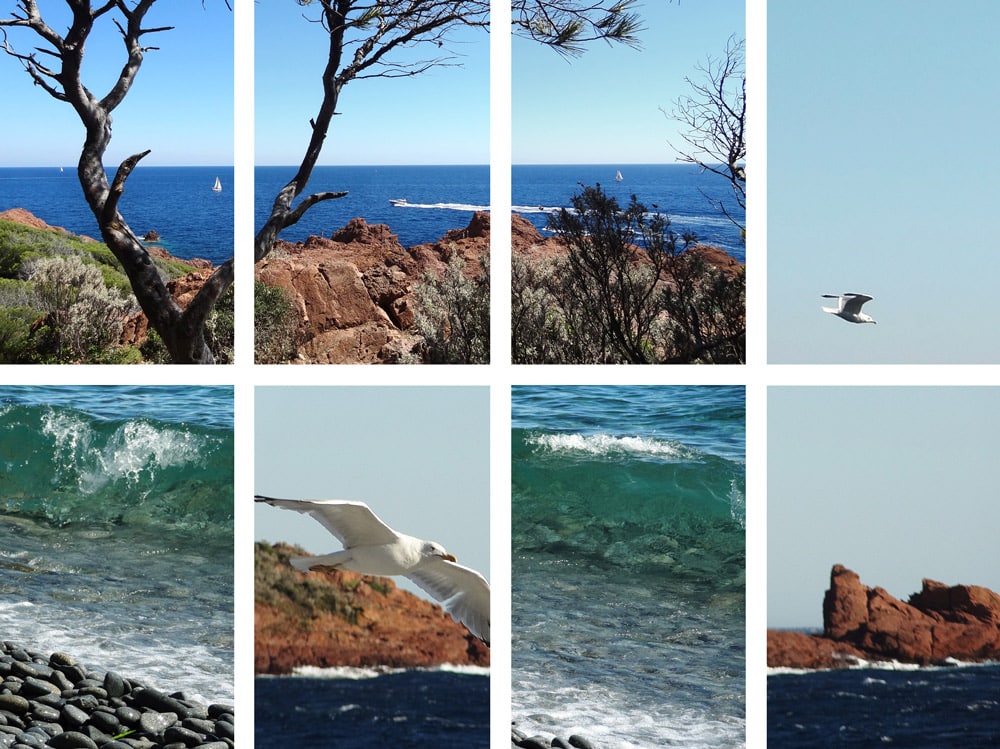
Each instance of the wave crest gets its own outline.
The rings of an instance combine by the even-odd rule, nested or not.
[[[529,435],[526,440],[528,444],[553,453],[576,453],[597,456],[613,457],[617,455],[626,455],[630,457],[648,457],[666,459],[689,460],[698,457],[698,452],[677,442],[646,437],[623,437],[604,434],[581,434],[577,433],[557,434],[548,434]]]

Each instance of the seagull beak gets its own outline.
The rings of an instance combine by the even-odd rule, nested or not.
[[[444,554],[441,558],[447,561],[453,562],[457,562],[457,560],[455,556],[450,554]]]

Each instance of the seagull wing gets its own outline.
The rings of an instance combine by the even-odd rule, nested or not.
[[[269,498],[257,495],[255,501],[266,503],[279,508],[288,509],[310,515],[341,541],[346,549],[358,546],[376,546],[392,543],[399,539],[400,535],[377,517],[365,503],[345,500],[293,500]]]
[[[438,557],[429,559],[417,569],[407,574],[407,577],[441,603],[452,617],[463,624],[475,635],[488,645],[490,640],[490,587],[485,578],[475,570]]]
[[[844,307],[845,301],[844,297],[840,295],[830,294],[823,294],[822,297],[825,298],[838,299],[838,305],[836,309],[822,308],[826,311],[836,313],[843,311]]]
[[[874,298],[866,294],[847,293],[842,298],[842,305],[844,310],[850,314],[856,314],[860,312],[862,306],[868,301]]]

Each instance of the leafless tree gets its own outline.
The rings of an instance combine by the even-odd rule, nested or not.
[[[228,260],[213,273],[186,308],[180,308],[167,289],[149,255],[117,209],[128,176],[148,151],[136,154],[121,163],[110,186],[102,161],[111,139],[111,115],[130,91],[147,51],[158,49],[144,44],[144,38],[169,30],[173,27],[143,27],[145,16],[157,0],[140,0],[131,4],[121,0],[102,0],[95,8],[90,0],[66,0],[73,18],[65,34],[58,33],[43,20],[35,0],[19,0],[11,18],[0,20],[3,51],[20,61],[33,82],[55,99],[71,104],[86,129],[86,135],[77,170],[86,201],[97,221],[103,239],[123,267],[137,299],[153,328],[158,331],[174,363],[215,363],[205,338],[205,323],[217,300],[233,283],[233,259]],[[120,72],[108,91],[99,97],[86,86],[81,73],[87,40],[96,23],[108,20],[116,26],[124,42],[125,58]],[[9,43],[6,27],[22,27],[35,33],[43,45],[29,53],[17,52]]]
[[[313,132],[297,172],[276,196],[268,218],[255,237],[255,263],[269,254],[280,232],[296,223],[314,204],[346,196],[346,191],[320,191],[302,197],[325,142],[342,88],[355,79],[408,77],[438,66],[455,64],[455,58],[448,52],[452,33],[461,28],[489,28],[489,0],[391,0],[383,3],[366,0],[296,0],[297,4],[318,9],[318,18],[310,18],[321,26],[328,37],[328,59],[322,75],[323,98],[317,115],[310,121]],[[587,42],[602,39],[635,45],[639,23],[631,0],[581,2],[577,0],[520,0],[511,7],[514,30],[568,54],[577,54]],[[429,52],[425,57],[413,57],[414,48]]]
[[[742,209],[746,207],[746,163],[745,123],[746,108],[745,89],[745,41],[734,36],[728,40],[723,57],[719,59],[709,57],[706,64],[697,66],[702,76],[695,80],[685,78],[692,92],[675,100],[673,111],[665,114],[689,128],[680,136],[688,146],[678,150],[681,160],[698,165],[704,170],[720,175],[730,182],[737,202]],[[721,200],[711,199],[717,208],[740,228],[745,230],[744,220],[734,217]]]

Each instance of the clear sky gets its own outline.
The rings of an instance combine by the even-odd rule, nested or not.
[[[991,387],[899,387],[773,387],[768,390],[767,598],[769,627],[822,627],[822,600],[835,562],[855,571],[867,587],[880,586],[902,601],[921,589],[924,577],[948,584],[974,584],[1000,591],[1000,505],[997,501],[996,457],[1000,449],[1000,389]]]
[[[997,253],[995,197],[1000,154],[996,147],[996,124],[1000,119],[1000,101],[988,88],[995,75],[1000,3],[984,0],[947,4],[932,1],[894,0],[821,3],[779,0],[768,3],[768,358],[771,363],[1000,363],[995,276]],[[821,313],[821,293],[865,292],[875,298],[865,308],[878,325],[853,325]]]
[[[257,387],[255,391],[255,494],[290,499],[346,499],[366,502],[381,519],[400,532],[439,543],[461,563],[477,570],[490,580],[489,439],[489,390],[484,387],[384,387]],[[316,554],[342,549],[339,541],[308,516],[260,504],[255,506],[255,539],[295,543]],[[404,579],[396,582],[423,597],[429,597]]]
[[[450,51],[458,56],[453,67],[439,67],[413,77],[392,80],[386,79],[355,80],[346,85],[339,96],[338,115],[333,121],[319,164],[489,164],[489,34],[483,29],[466,29],[456,32]],[[317,18],[316,10],[299,8],[293,2],[271,0],[255,4],[255,164],[262,165],[299,164],[311,134],[309,120],[317,114],[322,98],[321,74],[326,63],[329,43],[323,28],[307,19]],[[419,55],[430,54],[429,48],[422,48]]]
[[[642,46],[639,51],[623,45],[592,44],[581,57],[568,59],[530,40],[515,37],[512,44],[512,162],[521,164],[592,163],[672,163],[677,157],[667,141],[680,145],[676,125],[660,110],[672,111],[674,100],[690,91],[684,77],[699,78],[697,66],[706,64],[708,56],[721,57],[730,36],[745,37],[745,3],[741,0],[692,1],[649,0],[636,6],[646,28],[640,35]]]
[[[145,27],[175,26],[173,30],[143,36],[143,43],[160,49],[147,51],[142,67],[125,101],[113,113],[113,138],[105,160],[108,165],[116,165],[130,155],[150,148],[152,152],[141,162],[145,165],[228,165],[233,163],[233,13],[220,1],[158,2],[146,16]],[[4,113],[0,126],[0,166],[76,166],[86,132],[70,104],[56,100],[34,84],[18,60],[0,53],[0,86],[4,99]],[[85,53],[84,82],[96,96],[106,94],[126,59],[120,33],[106,15],[93,30]],[[66,3],[40,3],[44,20],[59,33],[65,33],[69,23]],[[41,41],[34,33],[22,28],[7,28],[10,44],[18,52],[31,52]],[[14,0],[0,0],[0,16],[7,19],[16,6]]]

